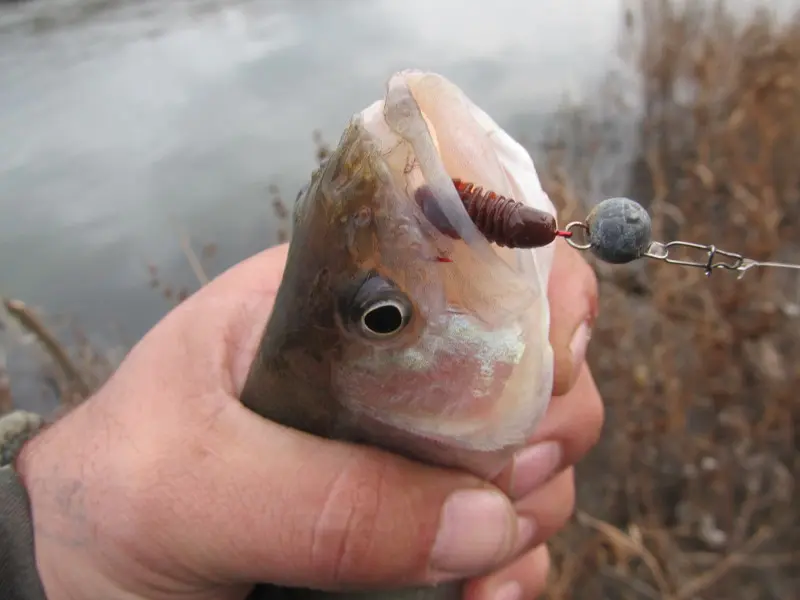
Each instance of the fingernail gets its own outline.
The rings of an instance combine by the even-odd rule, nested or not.
[[[546,481],[553,475],[560,465],[562,460],[562,452],[560,444],[551,441],[540,443],[522,450],[515,456],[510,489],[510,494],[514,499],[518,499],[528,494]]]
[[[576,330],[573,335],[569,345],[569,349],[572,359],[573,373],[573,377],[577,376],[580,367],[585,360],[588,346],[591,336],[591,327],[588,321],[584,321]]]
[[[501,493],[489,490],[461,490],[453,493],[446,501],[441,514],[439,528],[431,554],[431,567],[436,570],[454,574],[469,574],[476,573],[493,566],[506,555],[515,536],[514,528],[518,527],[511,507],[508,501]]]
[[[493,600],[521,600],[523,592],[521,585],[515,581],[510,581],[499,586],[494,595]]]

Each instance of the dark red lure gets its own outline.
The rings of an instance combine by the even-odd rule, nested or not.
[[[568,234],[557,229],[556,219],[549,213],[539,210],[507,197],[500,195],[459,179],[453,179],[453,183],[472,221],[489,242],[505,247],[514,248],[533,248],[545,246],[554,241],[556,237]],[[460,236],[453,230],[444,214],[439,210],[438,205],[432,196],[429,188],[423,187],[417,191],[417,202],[430,222],[441,232],[457,240]]]

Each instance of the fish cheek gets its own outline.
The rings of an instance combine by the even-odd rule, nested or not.
[[[411,446],[423,439],[436,440],[445,454],[458,448],[467,452],[494,452],[516,447],[527,439],[548,407],[552,378],[552,352],[547,341],[547,330],[538,310],[533,306],[525,315],[498,325],[489,325],[469,313],[449,312],[427,323],[422,335],[400,346],[389,348],[368,348],[355,353],[351,347],[345,348],[340,362],[333,367],[332,380],[339,400],[349,411],[366,414],[403,435]]]

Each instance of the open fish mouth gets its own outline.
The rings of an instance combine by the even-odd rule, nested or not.
[[[405,143],[409,148],[404,174],[407,193],[422,210],[425,217],[437,230],[463,242],[461,249],[468,248],[473,256],[497,269],[504,267],[496,261],[498,257],[517,274],[537,282],[539,287],[546,287],[553,258],[553,248],[517,251],[491,244],[467,212],[453,180],[461,180],[516,200],[537,210],[555,217],[555,208],[542,188],[530,155],[458,88],[440,75],[407,69],[395,74],[387,81],[385,97],[360,113],[359,117],[366,131],[372,133],[382,147]],[[438,246],[447,246],[446,242],[440,241]]]

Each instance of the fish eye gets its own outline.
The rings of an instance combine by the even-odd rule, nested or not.
[[[406,294],[391,280],[371,271],[362,279],[353,282],[352,291],[343,294],[340,301],[339,309],[347,328],[361,336],[373,340],[384,340],[389,339],[403,331],[413,319],[413,304]]]
[[[393,300],[381,300],[368,307],[361,317],[361,326],[363,331],[371,336],[383,338],[393,335],[401,331],[409,321],[410,312],[403,303]]]

